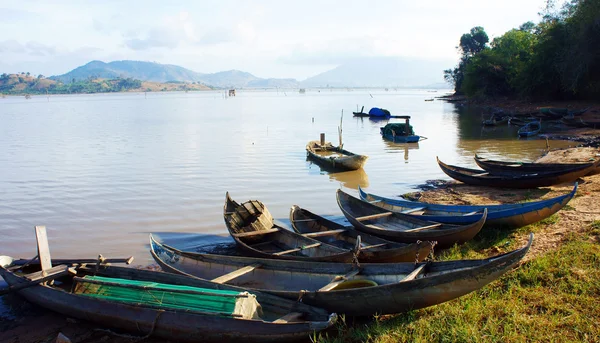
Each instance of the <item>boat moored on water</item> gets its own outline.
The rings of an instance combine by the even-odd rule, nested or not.
[[[356,170],[362,168],[368,159],[368,156],[355,154],[340,147],[335,147],[329,142],[322,144],[318,141],[310,141],[306,146],[307,156],[308,158],[321,166],[332,171],[347,171]]]

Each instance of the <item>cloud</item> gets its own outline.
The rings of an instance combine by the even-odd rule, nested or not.
[[[158,48],[162,47],[172,49],[177,47],[180,43],[181,37],[177,31],[169,28],[151,28],[148,32],[144,38],[131,38],[124,41],[125,45],[131,49],[136,50],[146,50],[152,48]]]
[[[211,30],[206,33],[196,42],[200,45],[208,45],[225,43],[230,42],[235,40],[235,35],[231,30],[225,28],[215,29]]]
[[[332,65],[341,64],[357,58],[381,55],[376,43],[377,38],[366,36],[358,38],[350,38],[335,40],[328,40],[317,42],[313,41],[309,43],[305,43],[294,46],[291,52],[280,57],[279,61],[287,64],[300,65],[312,65],[316,64],[325,65]]]
[[[9,40],[0,42],[0,52],[10,53],[15,54],[24,54],[34,56],[47,56],[56,54],[56,47],[47,45],[34,41],[30,41],[24,44],[22,44],[14,40]]]

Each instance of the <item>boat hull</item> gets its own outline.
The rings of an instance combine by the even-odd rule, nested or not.
[[[400,212],[422,207],[424,211],[420,214],[409,214],[423,219],[432,221],[455,224],[466,224],[470,223],[474,220],[469,218],[469,214],[487,209],[488,213],[484,228],[516,228],[525,226],[542,220],[561,210],[573,197],[576,193],[577,189],[577,183],[576,182],[573,190],[569,193],[550,199],[533,202],[516,204],[494,205],[443,205],[409,201],[398,199],[387,198],[367,193],[359,187],[359,193],[361,200],[369,202],[388,211]]]
[[[356,170],[362,168],[368,159],[368,156],[355,154],[339,147],[334,147],[329,144],[326,151],[340,154],[341,156],[332,157],[322,156],[318,154],[314,147],[314,143],[318,143],[314,141],[308,144],[306,148],[307,154],[307,158],[326,169],[333,171],[347,171]]]
[[[378,285],[364,288],[318,291],[322,286],[342,275],[355,270],[356,266],[351,264],[311,263],[302,263],[295,261],[266,260],[229,256],[183,253],[154,241],[151,244],[151,255],[164,270],[195,277],[206,282],[220,274],[230,272],[250,264],[259,264],[262,268],[257,268],[240,278],[230,281],[232,286],[248,286],[272,294],[320,307],[332,312],[341,313],[351,316],[363,316],[391,314],[414,310],[442,303],[464,295],[480,288],[493,281],[514,267],[527,252],[534,236],[531,236],[528,244],[523,248],[490,259],[438,262],[430,262],[425,265],[423,275],[411,280],[401,281],[410,273],[423,264],[406,263],[386,264],[361,264],[359,273],[350,279],[364,279],[377,281]]]
[[[483,158],[476,155],[475,160],[476,164],[481,168],[489,172],[497,174],[520,174],[533,173],[556,172],[574,171],[587,168],[593,166],[594,163],[547,163],[532,163],[514,162],[496,161]]]

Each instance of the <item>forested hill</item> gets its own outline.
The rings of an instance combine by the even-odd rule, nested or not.
[[[559,9],[554,7],[555,1],[547,0],[547,5],[540,23],[528,22],[490,41],[483,27],[476,27],[461,37],[458,49],[462,55],[457,67],[445,71],[445,79],[455,84],[455,90],[470,97],[485,98],[503,96],[536,99],[568,100],[573,99],[595,100],[600,99],[600,0],[569,0]]]
[[[143,81],[163,82],[185,82],[190,83],[195,82],[218,88],[238,87],[298,87],[298,82],[294,79],[263,79],[246,72],[235,70],[224,71],[215,73],[199,73],[176,65],[162,64],[151,62],[125,60],[123,61],[115,61],[107,63],[100,61],[92,61],[65,74],[51,77],[49,79],[58,80],[64,83],[76,82],[91,79],[102,79],[131,78]]]

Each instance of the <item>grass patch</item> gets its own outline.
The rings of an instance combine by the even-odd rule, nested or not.
[[[562,210],[569,211],[573,211],[576,209],[570,205],[566,204],[562,209]]]
[[[600,258],[600,246],[584,237],[573,235],[563,246],[526,263],[483,288],[460,298],[433,307],[392,316],[382,316],[368,322],[357,322],[349,323],[347,319],[339,322],[336,328],[313,337],[313,341],[322,343],[355,342],[526,342],[534,341],[545,342],[592,341],[600,337]],[[600,221],[591,225],[590,230],[600,230]]]

